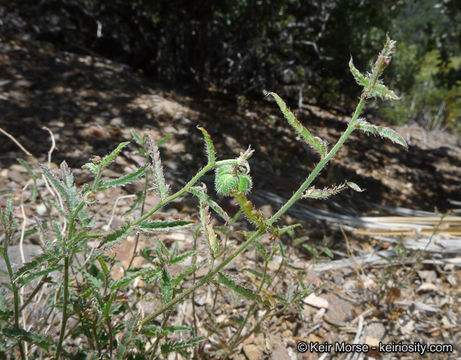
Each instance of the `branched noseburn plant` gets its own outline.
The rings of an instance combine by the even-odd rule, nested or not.
[[[359,102],[347,128],[330,150],[325,141],[315,136],[299,122],[276,93],[270,93],[288,122],[306,143],[320,155],[319,162],[299,188],[274,215],[268,218],[258,211],[247,197],[253,185],[250,175],[249,159],[254,152],[250,148],[235,159],[217,160],[213,143],[207,131],[200,127],[206,147],[208,163],[178,191],[171,193],[164,176],[159,147],[165,139],[157,143],[148,137],[132,133],[146,164],[134,172],[112,180],[104,180],[103,172],[129,143],[125,141],[104,158],[96,157],[83,166],[93,174],[95,180],[78,191],[70,170],[64,161],[58,174],[45,166],[41,166],[51,197],[46,204],[49,225],[36,227],[45,244],[45,251],[15,272],[8,266],[10,288],[13,293],[14,310],[0,317],[0,335],[11,340],[8,344],[0,342],[0,352],[16,346],[22,359],[27,357],[25,343],[53,353],[57,360],[65,353],[64,342],[70,337],[82,336],[87,338],[87,350],[80,350],[87,358],[138,358],[135,352],[153,360],[160,352],[165,357],[171,352],[177,352],[188,358],[187,349],[198,346],[205,338],[196,336],[184,341],[173,340],[174,335],[179,332],[193,332],[191,327],[168,325],[177,306],[206,284],[225,287],[252,302],[246,314],[217,356],[229,357],[240,342],[256,331],[264,320],[280,313],[292,305],[297,305],[311,290],[299,281],[301,290],[290,287],[284,296],[272,293],[276,281],[287,264],[283,261],[273,276],[268,276],[268,263],[277,251],[285,259],[288,253],[278,239],[285,233],[293,233],[293,226],[277,227],[276,223],[296,201],[302,198],[324,199],[349,188],[361,192],[359,185],[348,181],[340,185],[319,189],[311,185],[318,175],[355,130],[380,136],[406,147],[404,139],[391,129],[370,124],[359,117],[367,100],[378,97],[397,101],[395,93],[385,87],[380,78],[385,68],[389,65],[395,42],[386,37],[385,45],[368,74],[364,75],[355,68],[351,59],[349,67],[357,83],[363,87]],[[137,243],[140,236],[193,226],[193,221],[180,219],[156,221],[151,216],[176,199],[189,194],[197,198],[201,233],[208,243],[210,264],[205,275],[196,281],[195,272],[199,266],[196,262],[197,249],[180,254],[178,244],[169,248],[158,238],[154,245],[141,251],[141,256],[152,266],[144,268],[132,268],[136,247],[129,265],[120,279],[114,281],[111,276],[115,260],[107,255],[107,250],[130,235],[135,233]],[[211,171],[215,171],[215,187],[218,194],[235,198],[246,217],[256,227],[253,232],[245,234],[246,240],[233,250],[220,242],[219,230],[211,224],[211,209],[229,225],[235,221],[208,195],[206,186],[196,186],[202,176]],[[125,223],[116,231],[97,232],[94,219],[97,215],[98,193],[128,184],[144,178],[144,186],[126,217]],[[55,341],[25,329],[20,316],[44,283],[57,283],[50,312],[60,311],[60,328]],[[225,272],[225,267],[253,244],[264,261],[263,270],[246,269],[254,278],[255,290],[250,289]],[[139,296],[134,291],[125,291],[136,278],[142,279],[147,285],[146,289],[159,294],[161,305],[150,313],[135,314]],[[14,230],[10,203],[2,214],[4,242],[0,247],[5,263],[9,264],[7,242],[12,240]],[[41,280],[20,308],[18,290],[35,279]],[[145,211],[145,196],[152,188],[160,200],[151,210]],[[245,330],[249,318],[260,305],[265,311],[252,328]],[[173,277],[169,266],[183,263],[187,259],[194,259],[179,275]],[[260,242],[266,233],[275,245],[267,250]],[[47,318],[33,328],[38,334],[47,324]],[[193,284],[186,288],[186,279],[193,274]],[[56,272],[62,275],[51,281],[51,275]],[[139,212],[132,210],[141,203]],[[230,225],[223,229],[230,232]]]

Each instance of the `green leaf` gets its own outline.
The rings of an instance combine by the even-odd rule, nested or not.
[[[154,172],[155,183],[158,195],[162,200],[168,197],[168,193],[169,187],[166,185],[161,162],[159,150],[157,145],[149,135],[148,140],[150,148],[150,155],[152,162],[152,168]]]
[[[105,190],[109,188],[120,186],[124,186],[131,183],[136,180],[140,178],[145,172],[148,167],[147,165],[142,167],[135,172],[121,177],[117,179],[102,183],[98,185],[97,191],[100,191]]]
[[[41,265],[50,260],[57,261],[59,260],[62,255],[59,251],[58,249],[54,249],[36,257],[31,261],[25,264],[19,269],[18,269],[13,278],[17,279],[22,276],[26,273],[35,270]]]
[[[282,112],[289,123],[297,132],[307,144],[317,151],[321,156],[324,156],[326,152],[326,142],[318,137],[314,137],[295,117],[293,113],[288,109],[285,103],[276,93],[270,92],[269,95],[273,96],[279,107]]]
[[[318,256],[318,251],[314,248],[307,244],[303,244],[302,246],[308,250],[313,256],[317,258]]]
[[[268,225],[265,222],[265,220],[262,214],[254,208],[253,204],[249,201],[243,193],[239,191],[231,191],[231,194],[235,197],[248,219],[262,229],[266,229]]]
[[[206,340],[206,338],[202,336],[199,337],[195,338],[194,338],[185,342],[179,341],[181,342],[169,342],[161,346],[161,351],[164,356],[174,351],[176,351],[180,352],[190,347],[194,347],[202,342]]]
[[[109,286],[112,291],[120,288],[130,283],[131,281],[140,276],[147,275],[145,274],[151,275],[158,271],[157,269],[149,268],[145,268],[143,269],[142,269],[131,271],[128,274],[121,278],[115,281],[112,281]]]
[[[391,90],[387,89],[387,87],[380,83],[376,83],[371,92],[371,96],[378,97],[385,100],[400,100],[400,98]]]
[[[104,284],[104,282],[100,279],[90,273],[84,270],[80,272],[82,273],[82,275],[88,282],[91,286],[93,288],[98,290],[102,288]]]
[[[99,171],[99,166],[98,166],[93,163],[89,162],[90,163],[85,163],[82,167],[82,168],[86,168],[90,170],[94,175],[97,175]]]
[[[248,268],[244,268],[243,270],[248,272],[258,277],[258,278],[262,278],[263,276],[263,274],[253,269]]]
[[[116,296],[116,292],[112,292],[109,298],[104,305],[102,313],[103,317],[107,319],[109,315],[110,311],[113,301],[114,300]]]
[[[211,223],[206,225],[207,231],[209,244],[213,258],[217,258],[220,254],[220,248],[218,239],[216,234]]]
[[[200,207],[199,211],[200,213],[201,229],[204,237],[207,241],[209,246],[210,252],[212,259],[218,258],[220,251],[219,244],[217,236],[211,223],[211,219],[208,205],[200,199]]]
[[[359,70],[356,69],[353,63],[352,56],[349,63],[349,67],[352,74],[357,83],[366,89],[369,88],[370,84],[370,79],[362,74],[361,74]]]
[[[70,221],[70,218],[68,213],[57,203],[52,199],[48,200],[49,204],[55,208],[60,214],[61,215],[68,221]]]
[[[165,245],[162,241],[158,239],[157,244],[157,254],[159,255],[163,254],[168,260],[171,256],[171,255],[169,251]]]
[[[106,277],[107,278],[110,273],[110,271],[104,259],[104,256],[98,256],[97,259]]]
[[[132,341],[133,337],[135,336],[137,327],[136,326],[139,320],[139,316],[134,316],[130,321],[126,329],[120,342],[116,352],[115,357],[118,360],[122,360],[126,358],[125,355],[128,349],[129,345]]]
[[[71,211],[72,216],[75,216],[75,211],[80,205],[83,201],[74,183],[74,179],[70,169],[65,161],[60,164],[61,176],[64,181],[65,186],[69,195],[69,207]],[[77,216],[81,224],[87,227],[92,227],[91,221],[87,215],[85,205],[78,212]]]
[[[120,229],[103,237],[103,238],[100,244],[98,245],[98,249],[106,248],[108,246],[115,244],[115,243],[120,241],[127,237],[131,232],[132,230],[131,226],[129,223],[125,223]]]
[[[165,143],[171,138],[172,138],[172,134],[168,134],[157,142],[157,146],[159,147],[163,145]]]
[[[229,217],[227,213],[214,201],[206,194],[206,188],[205,184],[202,184],[202,188],[198,187],[191,187],[188,191],[195,196],[200,200],[204,202],[214,211],[227,223],[229,222]]]
[[[291,237],[295,236],[294,235],[294,229],[301,226],[301,224],[297,223],[298,224],[288,225],[284,226],[280,228],[277,228],[277,234],[280,236],[286,234],[287,234]]]
[[[164,328],[168,333],[177,332],[184,332],[182,331],[192,332],[193,330],[192,328],[185,326],[168,326]]]
[[[254,246],[259,252],[265,261],[268,261],[268,255],[263,246],[258,242],[254,242]]]
[[[119,144],[116,149],[113,150],[110,154],[105,156],[99,163],[99,165],[100,169],[104,169],[103,168],[108,166],[119,154],[125,146],[126,146],[131,142],[123,142]]]
[[[329,187],[322,189],[315,188],[314,186],[308,188],[304,193],[301,198],[302,198],[325,199],[331,196],[339,193],[347,188],[346,184],[345,183],[334,187]]]
[[[348,181],[346,181],[345,184],[350,188],[357,192],[363,192],[364,190],[359,187],[356,183]]]
[[[160,231],[181,230],[189,226],[194,222],[190,221],[180,220],[173,221],[158,221],[142,222],[137,225],[140,230],[145,231]]]
[[[36,278],[47,275],[48,274],[52,272],[61,270],[63,267],[63,265],[56,265],[58,266],[51,267],[44,270],[34,272],[28,276],[25,276],[18,278],[18,283],[22,286],[26,285],[31,281]]]
[[[42,336],[32,333],[20,328],[5,328],[0,330],[0,334],[7,337],[15,339],[17,341],[25,341],[36,345],[44,350],[48,351],[52,341],[51,337],[47,336]]]
[[[324,246],[323,250],[326,255],[331,259],[335,258],[334,257],[334,255],[329,248],[325,247]]]
[[[190,274],[196,271],[197,267],[197,265],[196,264],[192,264],[179,274],[178,276],[171,280],[171,281],[173,288],[176,288],[183,279]]]
[[[61,231],[59,228],[57,223],[53,220],[52,219],[51,224],[53,229],[59,243],[62,244],[63,244],[63,239]]]
[[[32,179],[38,179],[39,177],[40,176],[36,175],[30,166],[27,162],[20,158],[17,158],[17,160],[26,170],[29,175]]]
[[[70,199],[68,191],[66,188],[65,184],[55,175],[53,171],[41,163],[40,166],[42,169],[45,175],[48,179],[50,181],[65,200],[68,205],[69,207],[70,205]]]
[[[161,270],[162,272],[160,279],[160,284],[162,300],[162,305],[164,305],[173,299],[173,288],[170,277],[166,269],[164,268]]]
[[[187,258],[196,254],[197,254],[197,251],[195,250],[187,252],[186,253],[179,256],[175,257],[170,260],[170,264],[176,264],[181,262]]]
[[[215,151],[214,146],[212,142],[211,138],[208,132],[203,128],[199,126],[196,127],[203,133],[201,134],[203,134],[206,146],[207,153],[208,159],[208,164],[210,164],[210,165],[215,163]]]
[[[355,125],[356,128],[365,132],[380,136],[388,139],[395,143],[396,143],[402,146],[406,149],[408,149],[408,145],[401,135],[397,133],[397,132],[390,128],[374,125],[369,123],[363,119],[358,119]]]
[[[232,280],[220,273],[219,272],[217,281],[227,287],[239,294],[243,296],[251,301],[255,302],[262,303],[262,301],[260,297],[256,294],[250,290],[238,285]]]
[[[131,129],[131,134],[135,141],[138,145],[143,146],[143,141],[142,139],[136,131],[137,130]]]

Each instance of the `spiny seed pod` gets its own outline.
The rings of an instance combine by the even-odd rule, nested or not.
[[[251,189],[252,185],[252,181],[250,176],[239,171],[238,167],[231,165],[220,166],[216,171],[215,182],[216,192],[221,195],[229,196],[232,190],[237,190],[242,192],[246,195]]]

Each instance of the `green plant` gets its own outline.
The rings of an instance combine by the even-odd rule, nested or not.
[[[288,262],[290,250],[279,241],[282,236],[293,236],[294,226],[276,226],[277,221],[300,198],[322,199],[350,188],[356,191],[363,191],[351,181],[321,190],[310,185],[355,130],[378,135],[406,147],[404,139],[391,129],[370,124],[358,117],[367,100],[376,97],[397,100],[397,96],[383,85],[379,77],[390,62],[395,42],[388,38],[369,74],[362,75],[350,61],[349,66],[354,78],[363,89],[357,108],[345,131],[330,150],[326,142],[310,133],[296,118],[277,94],[270,93],[289,123],[305,142],[320,155],[318,164],[289,200],[270,218],[265,217],[246,196],[252,188],[249,159],[254,152],[250,148],[235,159],[217,160],[213,143],[207,131],[200,127],[207,150],[207,164],[178,191],[172,195],[164,177],[159,148],[167,139],[156,142],[149,137],[132,132],[139,153],[147,163],[134,172],[112,180],[104,180],[104,171],[129,143],[125,141],[104,158],[95,157],[83,166],[93,174],[94,181],[78,190],[68,165],[63,161],[58,172],[41,164],[41,171],[50,195],[40,194],[49,209],[47,222],[33,227],[44,243],[44,251],[14,273],[9,265],[10,286],[14,296],[14,309],[12,313],[2,312],[0,351],[4,352],[18,346],[22,359],[26,357],[25,342],[54,355],[56,359],[69,354],[64,344],[69,337],[86,339],[86,347],[77,351],[76,357],[145,359],[176,352],[186,357],[192,356],[188,349],[193,348],[197,356],[201,348],[196,346],[206,339],[197,335],[198,327],[172,325],[170,321],[174,317],[177,306],[206,284],[214,290],[213,309],[221,288],[229,288],[235,294],[248,300],[249,306],[245,316],[230,319],[235,330],[230,339],[225,339],[220,328],[210,326],[209,331],[218,335],[223,341],[211,351],[215,356],[229,357],[244,339],[259,329],[263,321],[284,311],[292,306],[302,309],[301,300],[312,291],[304,282],[302,273],[296,273],[297,282],[283,292],[277,292],[277,279],[287,270],[300,270]],[[124,224],[116,231],[101,232],[96,226],[98,195],[102,192],[126,185],[140,179],[144,180],[143,189],[126,215]],[[142,250],[140,255],[149,263],[148,267],[132,268],[140,236],[155,236],[158,232],[189,228],[195,236],[193,251],[181,252],[177,242],[170,247],[157,238],[151,246]],[[175,199],[190,194],[198,199],[199,226],[190,219],[156,220],[151,217]],[[45,281],[53,286],[55,296],[50,296],[46,316],[33,325],[33,331],[26,331],[20,321],[21,311],[32,311],[29,305]],[[252,245],[263,261],[261,267],[243,269],[252,280],[253,288],[227,273],[226,266]],[[236,198],[241,210],[233,219],[209,196],[205,185],[195,186],[204,174],[216,170],[216,192]],[[116,258],[108,256],[107,250],[134,233],[136,244],[132,258],[122,277],[116,280],[111,277],[113,267],[117,264]],[[227,240],[234,230],[233,226],[242,212],[256,229],[243,234],[246,240],[235,249],[228,247]],[[7,247],[16,232],[12,207],[10,202],[2,214],[2,224],[5,234],[1,250],[6,263],[9,263]],[[206,265],[197,263],[197,243],[199,230],[208,243],[208,269],[200,279],[195,278],[197,269]],[[137,302],[150,294],[160,297],[161,303],[154,311],[141,315],[136,308]],[[60,313],[60,330],[57,339],[39,335],[51,318]],[[145,211],[145,195],[152,190],[157,194],[159,201],[151,210]],[[17,290],[28,285],[34,288],[20,309]],[[135,279],[142,279],[146,286],[146,293],[140,293],[130,287]],[[277,253],[282,259],[274,273],[269,275],[269,265]],[[220,227],[213,225],[210,209],[226,223]],[[256,315],[256,309],[264,311],[249,328],[249,318]],[[181,272],[173,276],[171,266],[182,265]],[[193,335],[178,340],[177,335],[185,332]],[[186,288],[187,282],[192,276],[193,284]],[[325,248],[325,255],[333,255]],[[208,313],[213,324],[213,313]],[[40,278],[38,285],[32,282]]]

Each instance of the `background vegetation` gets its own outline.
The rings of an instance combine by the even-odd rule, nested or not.
[[[344,0],[308,1],[286,0],[225,0],[221,1],[149,0],[22,0],[28,3],[28,18],[37,20],[23,26],[30,27],[37,38],[54,42],[71,51],[98,54],[142,70],[154,80],[183,88],[215,89],[232,94],[260,95],[262,90],[283,89],[283,95],[296,104],[302,94],[306,102],[335,107],[349,113],[358,95],[353,82],[345,66],[351,53],[356,54],[354,61],[359,68],[366,68],[367,62],[380,47],[380,41],[388,31],[399,45],[391,76],[394,80],[393,87],[400,89],[402,101],[381,110],[380,114],[384,119],[402,123],[414,121],[431,128],[460,129],[461,3],[455,0],[392,0],[382,1]]]

